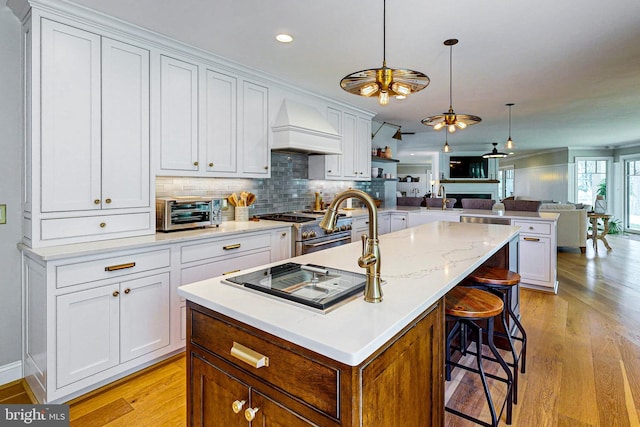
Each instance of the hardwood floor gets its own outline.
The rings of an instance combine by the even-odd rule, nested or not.
[[[513,426],[524,427],[558,426],[563,427],[587,427],[640,426],[640,261],[640,241],[614,236],[607,238],[614,250],[607,252],[601,244],[598,254],[589,246],[585,255],[578,252],[558,252],[559,293],[555,295],[522,289],[521,309],[522,317],[529,339],[527,370],[520,378],[519,402],[513,409]],[[185,407],[185,382],[186,370],[184,358],[179,357],[115,386],[71,402],[71,426],[184,426],[186,422]],[[446,384],[446,397],[450,405],[459,405],[484,419],[488,419],[482,394],[474,374],[454,369],[452,381]],[[446,426],[471,426],[475,424],[447,413]],[[497,381],[491,386],[498,400],[504,392]],[[500,425],[506,425],[504,414]]]

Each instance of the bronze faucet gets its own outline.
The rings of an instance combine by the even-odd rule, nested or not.
[[[368,211],[369,219],[369,235],[362,235],[362,254],[358,259],[358,265],[362,268],[366,268],[366,281],[364,295],[365,302],[378,303],[382,301],[382,294],[380,273],[381,265],[381,259],[379,247],[377,216],[377,210],[374,200],[366,193],[360,190],[352,189],[348,189],[336,195],[327,210],[320,224],[321,228],[328,231],[333,230],[336,225],[338,214],[338,207],[344,200],[354,197],[363,201]]]
[[[448,201],[446,197],[446,191],[444,185],[440,184],[438,194],[438,196],[442,197],[442,210],[446,210],[446,204]]]

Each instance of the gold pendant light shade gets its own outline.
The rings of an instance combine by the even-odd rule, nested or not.
[[[343,90],[353,94],[368,97],[377,96],[381,105],[387,105],[391,96],[397,99],[403,99],[410,95],[423,89],[430,84],[430,79],[423,73],[407,69],[400,69],[388,68],[386,64],[386,21],[386,0],[383,4],[384,15],[383,20],[383,64],[381,68],[363,70],[352,73],[346,76],[340,81],[340,85]]]
[[[444,46],[449,46],[450,50],[450,106],[448,112],[438,115],[428,117],[422,120],[421,123],[427,126],[431,126],[437,131],[446,128],[449,133],[453,133],[458,129],[464,129],[471,125],[481,122],[481,118],[475,115],[463,114],[456,114],[453,109],[452,104],[452,47],[458,43],[458,39],[449,39],[444,42]]]

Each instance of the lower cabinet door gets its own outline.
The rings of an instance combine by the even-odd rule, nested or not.
[[[520,235],[519,248],[519,273],[524,283],[531,283],[539,285],[553,287],[553,283],[551,283],[551,239],[547,237],[536,237]]]
[[[119,288],[117,284],[61,295],[56,298],[56,315],[57,319],[56,334],[56,386],[59,388],[115,366],[119,363]]]
[[[189,426],[202,426],[229,427],[240,426],[247,427],[250,423],[245,419],[244,412],[249,406],[249,387],[216,367],[203,360],[197,355],[192,353],[190,357],[191,373],[188,394],[190,413],[187,414]]]
[[[294,412],[279,404],[252,388],[251,399],[251,408],[255,414],[251,426],[284,427],[306,427],[315,425]]]
[[[120,340],[121,344],[120,359],[122,363],[169,345],[170,321],[170,289],[169,272],[120,283]]]

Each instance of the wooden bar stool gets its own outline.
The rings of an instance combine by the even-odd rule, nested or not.
[[[509,344],[509,349],[512,355],[513,361],[510,365],[513,369],[513,391],[514,395],[513,400],[514,404],[517,404],[518,385],[518,371],[520,367],[521,373],[525,373],[527,336],[524,328],[517,316],[512,309],[511,302],[514,286],[517,286],[521,278],[519,274],[503,268],[482,266],[469,275],[468,278],[472,283],[465,282],[465,286],[471,286],[486,290],[502,298],[505,308],[501,314],[501,320],[505,333],[499,332],[495,332],[495,336],[500,336],[506,338]],[[521,336],[511,332],[507,324],[507,315],[512,319]],[[517,340],[521,342],[522,346],[519,356],[514,345],[513,340]]]
[[[445,359],[445,373],[447,382],[451,379],[451,370],[454,366],[480,375],[491,416],[491,424],[454,409],[445,406],[446,411],[484,426],[492,427],[497,426],[506,405],[506,423],[511,425],[512,413],[512,391],[513,377],[508,365],[500,355],[493,341],[494,325],[494,318],[503,311],[504,303],[500,298],[488,292],[470,287],[457,286],[445,295],[445,310],[446,320],[456,322],[446,336]],[[451,361],[451,346],[453,339],[459,331],[464,330],[466,335],[466,327],[474,333],[477,345],[475,354],[477,369]],[[494,360],[498,362],[506,374],[506,379],[496,375],[485,373],[482,352],[483,329],[477,321],[486,321],[487,325],[486,333],[488,346],[494,356]],[[498,415],[487,382],[487,377],[504,382],[507,386],[506,396]],[[464,348],[459,350],[464,353]]]

